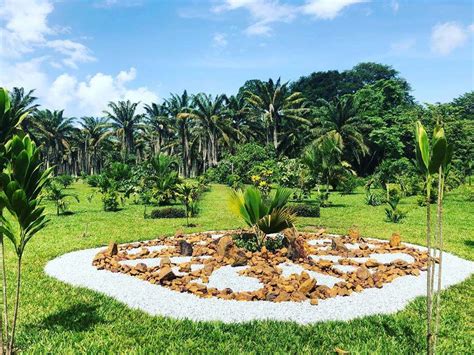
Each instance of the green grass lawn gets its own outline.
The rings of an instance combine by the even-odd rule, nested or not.
[[[69,205],[74,215],[55,217],[55,207],[49,201],[47,209],[51,216],[51,224],[31,241],[26,249],[17,344],[21,350],[28,353],[117,352],[133,352],[238,353],[242,352],[259,353],[333,353],[336,347],[356,353],[423,353],[425,348],[424,329],[424,298],[418,298],[404,310],[393,315],[373,316],[346,322],[329,322],[306,326],[272,321],[247,323],[239,325],[227,325],[217,322],[176,321],[168,318],[152,317],[138,310],[133,310],[110,298],[88,290],[69,286],[46,276],[43,270],[47,261],[67,252],[104,245],[113,240],[121,243],[152,238],[163,235],[173,235],[177,229],[187,232],[241,227],[241,222],[227,210],[227,186],[215,185],[203,197],[200,216],[191,220],[198,226],[191,228],[184,227],[184,219],[154,220],[143,218],[143,206],[128,204],[119,212],[103,212],[99,193],[95,194],[90,203],[87,198],[93,190],[80,182],[70,189],[78,194],[82,202]],[[330,197],[335,206],[321,210],[321,218],[300,218],[297,226],[323,226],[332,232],[346,232],[350,226],[357,226],[363,235],[388,239],[393,231],[400,232],[404,241],[423,244],[425,209],[416,205],[416,198],[403,199],[400,206],[410,212],[402,224],[385,223],[384,206],[371,207],[364,204],[364,192],[355,194],[344,196],[335,193]],[[438,348],[441,353],[474,353],[474,276],[443,293],[441,335]],[[474,260],[474,202],[466,202],[461,194],[454,192],[447,195],[445,205],[445,244],[447,250],[464,258]],[[8,269],[14,270],[13,252],[8,244]],[[9,274],[10,286],[13,286],[13,274]],[[82,236],[87,227],[90,236]]]

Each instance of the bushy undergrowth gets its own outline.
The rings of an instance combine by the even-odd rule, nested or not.
[[[167,207],[163,208],[157,209],[151,211],[150,216],[150,218],[154,219],[169,218],[184,218],[186,217],[186,213],[184,209],[175,207]]]
[[[319,204],[292,204],[294,205],[290,205],[291,210],[299,217],[320,217],[320,208]]]
[[[235,244],[239,247],[252,252],[260,251],[259,242],[257,236],[253,233],[239,233],[241,234],[236,234],[232,236]],[[281,234],[277,234],[268,236],[263,243],[267,250],[274,252],[280,249],[284,246],[284,236]]]

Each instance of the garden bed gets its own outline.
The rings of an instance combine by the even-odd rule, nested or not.
[[[92,249],[70,253],[51,261],[46,268],[47,274],[74,285],[83,286],[99,291],[151,314],[198,320],[218,320],[226,322],[239,322],[260,319],[290,320],[300,323],[309,323],[325,320],[347,320],[366,315],[394,312],[403,308],[411,300],[424,294],[426,283],[426,253],[424,248],[400,242],[399,237],[395,235],[390,242],[376,239],[362,238],[356,233],[345,236],[327,234],[322,230],[312,233],[298,233],[297,240],[302,249],[296,257],[291,245],[272,252],[267,250],[252,252],[236,247],[231,236],[238,231],[206,232],[120,245],[111,244],[107,249]],[[464,280],[474,271],[473,263],[446,253],[443,257],[443,282],[445,287]]]

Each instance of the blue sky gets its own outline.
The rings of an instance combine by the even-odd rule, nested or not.
[[[34,88],[44,106],[57,109],[64,108],[67,116],[98,115],[105,107],[108,101],[127,98],[143,102],[158,101],[174,92],[183,91],[233,94],[248,79],[264,79],[281,77],[285,80],[294,80],[315,71],[348,69],[361,61],[373,61],[392,65],[412,84],[414,97],[421,102],[445,102],[474,88],[474,4],[467,0],[422,1],[382,0],[188,0],[90,0],[0,0],[1,37],[0,68],[0,85]]]

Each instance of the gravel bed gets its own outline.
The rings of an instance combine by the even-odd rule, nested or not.
[[[324,285],[330,287],[334,286],[338,282],[343,281],[343,279],[324,274],[319,273],[314,271],[304,269],[302,266],[296,264],[290,263],[283,263],[278,265],[282,270],[282,277],[288,277],[292,274],[300,274],[304,271],[308,273],[312,277],[316,279],[318,285]]]
[[[231,289],[235,292],[256,291],[262,288],[263,284],[260,283],[258,279],[237,274],[241,271],[245,270],[247,266],[234,267],[230,266],[225,266],[218,269],[212,273],[209,279],[207,286],[211,288],[215,288],[219,290],[223,290],[227,288]]]
[[[400,277],[380,288],[370,288],[346,297],[337,297],[321,300],[315,307],[308,302],[285,302],[279,303],[263,301],[248,302],[213,298],[201,298],[188,293],[178,293],[167,288],[120,273],[114,273],[104,270],[97,270],[92,264],[92,259],[102,248],[96,248],[68,253],[50,261],[45,268],[46,274],[71,285],[90,289],[112,297],[134,309],[139,309],[151,315],[167,316],[178,319],[189,319],[199,321],[221,321],[227,323],[246,322],[254,320],[267,320],[293,321],[302,324],[306,324],[330,320],[347,320],[375,314],[387,314],[399,311],[415,298],[425,294],[426,286],[426,272],[422,272],[419,276],[408,276]],[[460,258],[446,252],[443,256],[443,286],[447,287],[465,280],[474,272],[474,263]],[[226,270],[220,274],[216,271],[211,277],[215,283],[224,283],[229,276]],[[241,278],[245,276],[238,275],[237,280]]]

